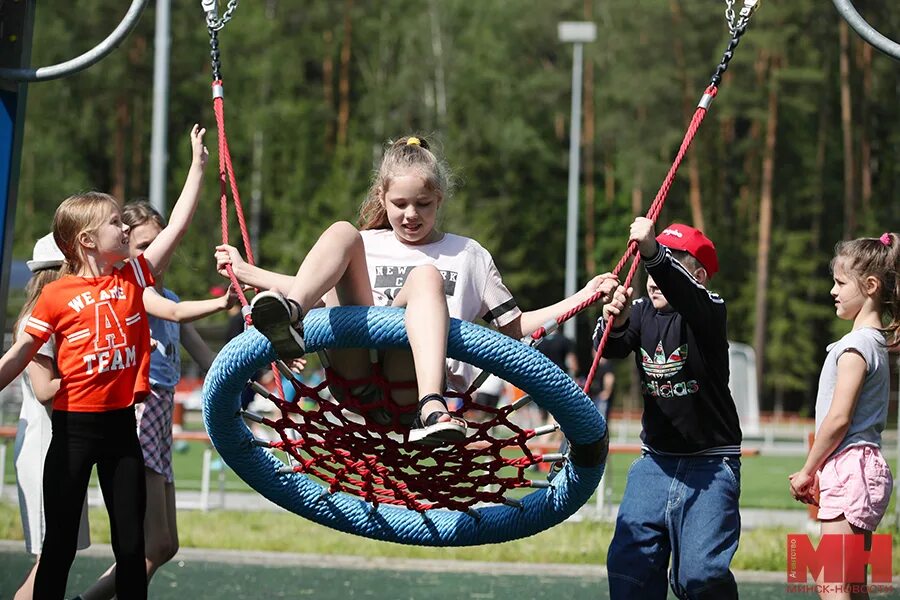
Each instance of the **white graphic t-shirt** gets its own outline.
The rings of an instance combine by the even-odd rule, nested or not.
[[[433,264],[443,276],[449,314],[453,318],[473,322],[480,318],[497,327],[502,327],[521,315],[521,311],[503,282],[490,253],[477,242],[469,238],[447,233],[437,242],[421,245],[410,245],[399,242],[392,230],[362,230],[370,281],[376,306],[389,306],[414,267]],[[448,358],[449,377],[448,386],[458,391],[466,389],[476,374],[474,367]]]

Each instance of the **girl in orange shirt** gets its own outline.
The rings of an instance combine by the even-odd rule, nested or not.
[[[129,258],[128,227],[122,223],[120,203],[110,195],[92,192],[71,196],[58,207],[53,220],[53,237],[65,257],[61,278],[45,286],[26,323],[25,330],[0,361],[0,389],[4,388],[24,369],[40,347],[52,337],[56,343],[60,388],[53,399],[52,436],[44,467],[46,533],[42,556],[35,579],[34,599],[63,599],[68,572],[74,559],[80,514],[93,466],[97,465],[99,481],[110,518],[112,544],[117,563],[116,592],[119,598],[140,599],[147,598],[143,522],[146,502],[142,455],[136,434],[134,405],[149,394],[150,333],[142,293],[164,269],[195,213],[208,154],[203,144],[204,130],[195,125],[191,132],[192,163],[181,195],[174,207],[169,224],[141,256],[119,267],[115,266]]]

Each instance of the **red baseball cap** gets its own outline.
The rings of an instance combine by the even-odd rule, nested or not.
[[[697,259],[711,277],[720,270],[716,250],[713,242],[699,230],[684,224],[675,223],[666,227],[656,238],[659,243],[671,249],[685,251]]]

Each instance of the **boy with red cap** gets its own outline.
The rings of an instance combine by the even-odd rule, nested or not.
[[[597,346],[610,316],[615,318],[603,356],[622,359],[634,351],[644,400],[641,456],[631,467],[608,554],[607,566],[611,598],[665,599],[667,579],[678,598],[738,598],[737,587],[729,566],[738,545],[740,532],[739,497],[741,431],[736,406],[728,388],[729,368],[725,301],[707,290],[705,284],[719,269],[714,245],[700,230],[681,224],[670,225],[656,237],[652,220],[638,217],[631,226],[630,239],[637,243],[648,274],[647,297],[635,300],[630,306],[620,298],[605,306],[593,337]]]

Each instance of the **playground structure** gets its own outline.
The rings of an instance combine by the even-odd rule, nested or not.
[[[10,257],[9,253],[15,210],[17,175],[20,153],[26,82],[35,82],[54,77],[61,77],[80,68],[86,68],[95,63],[122,41],[137,21],[148,0],[135,0],[122,23],[110,36],[95,49],[76,59],[51,67],[32,69],[23,68],[30,56],[30,42],[34,16],[34,3],[21,3],[22,12],[17,17],[21,26],[21,41],[11,61],[2,63],[7,69],[0,70],[0,78],[19,81],[18,83],[8,84],[2,93],[5,121],[0,130],[3,136],[0,144],[4,149],[0,154],[0,171],[5,172],[3,202],[3,237],[0,244],[2,271],[0,279],[0,296],[5,304]],[[859,17],[848,0],[834,0],[835,5],[846,20],[868,41],[890,56],[900,59],[896,44],[878,34]],[[14,16],[3,14],[4,24],[15,23]],[[708,108],[713,96],[705,97],[701,104]],[[749,390],[751,386],[748,381],[746,386]],[[633,274],[636,263],[632,267]]]

